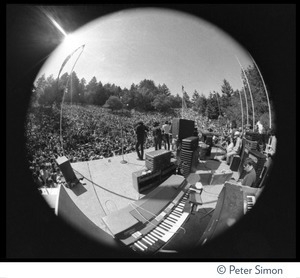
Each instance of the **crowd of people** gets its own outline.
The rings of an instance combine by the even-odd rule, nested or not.
[[[62,108],[62,112],[57,108],[33,107],[28,113],[26,129],[27,149],[28,159],[31,172],[34,180],[38,186],[55,187],[60,183],[64,183],[64,178],[56,162],[57,157],[65,155],[71,163],[98,159],[102,159],[114,156],[133,152],[136,150],[136,137],[135,130],[136,124],[142,120],[149,129],[143,145],[145,149],[152,147],[155,139],[151,136],[154,123],[162,123],[168,120],[172,120],[173,115],[158,113],[144,113],[133,110],[130,114],[121,112],[113,113],[106,109],[95,106],[89,106],[71,105],[65,104]],[[123,151],[122,148],[122,137],[123,139]]]
[[[136,111],[116,112],[107,111],[106,109],[95,106],[89,106],[71,105],[65,104],[62,109],[54,108],[33,107],[28,114],[26,130],[28,160],[30,169],[34,180],[38,187],[56,187],[61,183],[65,182],[64,178],[55,160],[61,156],[66,156],[71,163],[105,158],[128,153],[137,152],[138,159],[143,159],[143,149],[147,149],[151,147],[158,149],[164,148],[170,150],[172,146],[171,124],[174,117],[182,118],[179,110],[177,115],[165,114],[156,112],[148,113],[144,113]],[[200,138],[202,132],[211,132],[217,134],[214,138],[214,144],[223,145],[224,148],[228,147],[230,143],[231,134],[237,130],[231,124],[228,126],[220,126],[217,122],[213,122],[191,110],[185,112],[184,118],[195,121],[195,131]],[[137,138],[137,130],[141,122],[144,127],[139,131],[144,134]]]

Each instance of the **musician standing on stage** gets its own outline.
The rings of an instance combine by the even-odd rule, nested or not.
[[[149,131],[148,127],[145,126],[142,121],[140,121],[135,128],[135,132],[137,136],[136,150],[138,157],[137,159],[139,160],[143,160],[144,152],[144,151],[145,133]],[[139,148],[140,146],[141,151],[140,153]]]
[[[158,122],[155,122],[153,126],[154,127],[153,130],[154,144],[155,150],[161,149],[162,137],[162,131],[160,127]]]
[[[256,172],[254,168],[254,162],[251,158],[247,158],[244,163],[244,169],[247,173],[244,177],[241,182],[242,185],[251,187],[255,187],[256,177]]]
[[[168,150],[170,150],[170,140],[169,135],[171,126],[170,125],[168,121],[166,121],[164,125],[162,127],[163,137],[162,135],[163,142],[164,140],[165,149],[167,149],[166,145],[168,146]]]

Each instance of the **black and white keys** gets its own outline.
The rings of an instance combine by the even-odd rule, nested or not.
[[[152,253],[158,250],[176,234],[188,217],[190,213],[184,210],[186,203],[188,199],[188,191],[183,194],[181,199],[176,206],[173,207],[172,211],[168,214],[166,216],[162,221],[149,232],[147,234],[143,234],[139,231],[131,235],[137,239],[131,246],[132,249],[140,253],[148,253],[148,252]]]
[[[247,195],[245,204],[244,211],[245,214],[252,209],[256,201],[256,200],[255,196],[249,195]]]

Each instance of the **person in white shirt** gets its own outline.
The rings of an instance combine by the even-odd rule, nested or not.
[[[261,134],[263,133],[263,130],[264,128],[261,122],[259,120],[256,125],[258,130],[258,133]]]
[[[231,156],[238,154],[239,154],[240,151],[242,146],[242,139],[240,137],[240,133],[237,131],[235,131],[234,136],[233,143],[234,141],[234,147],[230,151],[226,153],[226,156],[225,154],[227,164],[229,165]]]
[[[268,140],[268,144],[266,145],[265,152],[268,156],[269,158],[270,156],[273,157],[275,155],[276,151],[277,139],[275,135],[274,130],[271,129],[270,131],[270,135]]]
[[[162,131],[163,135],[162,138],[164,142],[164,143],[165,148],[166,150],[168,145],[168,150],[170,150],[170,135],[169,137],[170,131],[170,125],[168,121],[167,122],[166,120],[164,125],[162,125]],[[167,147],[166,145],[167,143]]]

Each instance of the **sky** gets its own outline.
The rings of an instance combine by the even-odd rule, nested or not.
[[[85,78],[88,83],[94,76],[104,84],[109,83],[129,89],[132,83],[136,84],[145,79],[153,80],[156,86],[166,84],[172,95],[182,94],[182,85],[191,98],[195,90],[199,93],[208,96],[210,92],[216,91],[220,93],[224,78],[230,83],[234,90],[242,88],[240,63],[245,69],[252,64],[250,56],[247,51],[231,37],[216,26],[199,18],[181,12],[162,9],[147,8],[121,11],[95,20],[81,27],[67,37],[51,54],[41,69],[37,78],[43,74],[47,77],[52,74],[56,78],[64,60],[79,47],[84,44],[84,48],[75,52],[62,70],[62,74],[66,72],[70,73],[73,66],[79,79]]]

